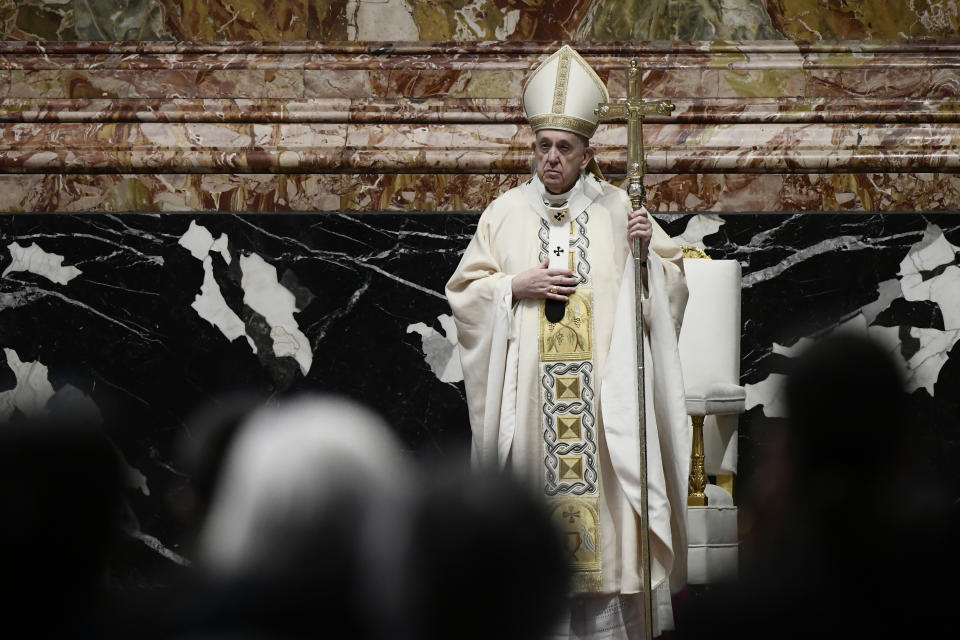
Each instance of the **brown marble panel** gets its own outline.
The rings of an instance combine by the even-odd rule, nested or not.
[[[187,97],[250,98],[264,97],[266,93],[265,70],[213,70],[197,72],[195,93]]]
[[[177,41],[157,42],[47,41],[0,41],[0,52],[49,56],[118,54],[125,55],[185,55],[212,54],[216,56],[309,54],[313,56],[347,56],[360,59],[373,56],[387,60],[401,56],[435,56],[439,54],[467,58],[481,55],[485,57],[547,56],[571,40],[543,41],[464,41],[307,41]],[[576,41],[577,50],[592,62],[593,58],[663,58],[729,55],[744,59],[757,54],[780,55],[800,53],[808,59],[831,57],[850,60],[868,59],[883,55],[931,58],[937,56],[944,61],[960,51],[960,38],[938,40],[830,41],[786,41],[770,40],[752,41],[720,40],[698,41]]]
[[[11,32],[16,22],[18,11],[18,2],[15,0],[0,0],[0,37],[7,37]]]
[[[307,36],[308,40],[331,41],[344,41],[348,40],[347,10],[350,0],[307,0],[308,17]]]
[[[538,0],[487,0],[482,2],[394,2],[399,12],[389,15],[404,18],[398,22],[407,26],[402,31],[396,22],[392,25],[375,22],[362,13],[368,10],[375,19],[377,4],[359,1],[359,9],[355,18],[358,39],[369,39],[377,33],[412,34],[418,40],[479,40],[574,40],[592,4],[589,0],[557,0],[553,2],[542,2]]]
[[[0,174],[0,211],[7,212],[30,211],[55,211],[64,210],[59,197],[61,193],[48,188],[44,183],[49,182],[53,177],[49,174]]]
[[[954,68],[940,68],[929,71],[929,80],[927,86],[922,89],[921,95],[928,98],[946,98],[953,99],[949,102],[955,103],[960,95],[960,69]]]
[[[514,98],[476,98],[410,99],[401,98],[396,100],[356,99],[351,101],[349,118],[351,122],[414,123],[466,123],[507,122],[525,125],[526,120],[521,101]]]
[[[10,70],[9,97],[34,98],[200,98],[208,97],[227,98],[259,98],[270,92],[278,93],[282,97],[302,97],[298,71],[267,71],[255,69],[222,70],[216,69],[203,71],[151,69],[147,70]],[[271,74],[269,86],[265,76]]]
[[[319,125],[310,123],[306,124],[255,125],[257,133],[257,145],[261,147],[274,146],[283,151],[293,150],[299,152],[310,151],[324,154],[329,157],[331,162],[343,152],[348,140],[352,137],[350,128],[334,125]]]
[[[389,72],[375,71],[326,70],[305,69],[304,74],[304,98],[367,98],[378,95],[374,90],[388,85]]]
[[[652,173],[723,172],[765,172],[776,173],[786,171],[817,172],[871,171],[955,171],[959,169],[960,129],[953,125],[875,125],[777,124],[773,125],[741,125],[712,127],[701,125],[651,125],[645,129],[645,140],[648,146],[647,168]],[[623,133],[614,129],[610,138],[602,134],[611,149],[619,148],[616,139]]]
[[[393,98],[400,97],[421,99],[435,97],[458,98],[515,98],[522,93],[522,86],[528,71],[493,69],[474,70],[470,71],[415,69],[369,70],[306,69],[304,73],[304,96],[309,97]]]
[[[101,98],[79,99],[51,99],[12,98],[0,100],[0,122],[99,122],[122,121],[149,122],[254,122],[306,121],[311,122],[344,122],[349,118],[350,100],[334,100],[292,101],[284,99],[182,99],[178,98],[160,99],[115,99]]]
[[[613,42],[700,40],[804,40],[808,41],[887,40],[954,37],[959,27],[957,0],[905,2],[901,0],[678,0],[471,0],[234,0],[92,0],[55,3],[39,0],[0,0],[0,33],[7,39],[77,40],[261,40],[290,41],[307,39],[327,41],[380,40],[545,42],[554,40]]]
[[[845,210],[913,211],[918,210],[941,211],[958,209],[960,202],[960,177],[953,174],[919,173],[896,174],[859,173],[818,176],[813,175],[807,176],[792,175],[785,178],[782,199],[784,209],[807,205],[812,210],[836,211]]]
[[[537,47],[534,51],[502,52],[482,45],[470,46],[452,46],[447,43],[437,43],[430,46],[422,44],[410,51],[404,51],[401,45],[409,43],[367,43],[363,51],[353,51],[351,47],[338,47],[311,54],[304,64],[305,69],[417,71],[511,71],[526,74],[563,44],[559,42],[556,48]],[[600,76],[609,68],[623,66],[622,55],[606,55],[599,56],[584,55]]]
[[[390,210],[413,211],[432,210],[445,211],[482,210],[498,195],[528,179],[529,175],[502,174],[492,175],[460,174],[394,174],[372,175],[361,175],[345,176],[340,208],[347,210]]]
[[[680,69],[654,70],[642,73],[642,96],[646,99],[654,99],[695,98],[712,99],[719,96],[720,74],[717,70],[697,68],[684,68]],[[626,96],[626,74],[618,70],[610,74],[608,82],[608,90],[612,98],[621,98]]]
[[[335,174],[283,174],[279,175],[263,174],[215,174],[195,176],[172,194],[184,202],[177,202],[169,195],[164,203],[168,207],[176,202],[176,207],[226,211],[320,211],[337,209],[340,202],[338,195],[341,188],[342,176]]]
[[[160,97],[191,97],[195,95],[198,72],[173,70],[141,71],[112,70],[108,71],[70,70],[61,71],[48,70],[12,70],[9,96],[27,98],[101,98]]]
[[[523,125],[527,122],[520,102],[513,98],[350,99],[346,98],[161,98],[35,98],[11,97],[0,100],[0,122],[98,122],[123,121],[146,122],[284,122],[414,124],[455,124],[501,122]],[[960,121],[960,102],[949,98],[888,99],[770,98],[725,97],[721,98],[670,98],[676,109],[669,115],[650,115],[645,118],[645,123],[748,124],[827,122],[860,122],[943,123]],[[289,86],[275,87],[278,93],[298,91],[295,77]],[[9,93],[3,82],[4,74],[0,70],[0,90]],[[950,90],[950,77],[944,77],[944,93]],[[269,83],[266,90],[270,93],[275,84]]]
[[[926,98],[777,98],[768,97],[760,98],[726,97],[711,99],[670,99],[675,108],[671,115],[650,115],[645,118],[646,123],[733,124],[796,123],[820,122],[839,123],[887,123],[957,122],[960,115],[960,102],[948,99]]]
[[[171,38],[177,40],[236,41],[240,40],[259,41],[286,41],[303,40],[307,38],[307,0],[204,0],[156,0],[164,9],[164,25]]]
[[[344,161],[345,165],[358,172],[382,172],[425,173],[460,172],[480,173],[497,172],[511,173],[528,166],[531,135],[518,135],[518,126],[508,124],[492,124],[483,126],[467,125],[456,125],[429,127],[405,125],[375,125],[350,127]]]
[[[932,70],[920,68],[901,68],[889,68],[884,75],[885,85],[882,93],[882,97],[890,99],[920,97],[928,95],[931,84],[931,78]]]
[[[290,211],[433,210],[448,211],[481,210],[499,194],[527,179],[526,175],[473,175],[469,174],[415,175],[406,174],[341,176],[336,174],[126,174],[6,174],[0,176],[0,211],[196,211],[209,210],[232,211]]]
[[[960,209],[960,176],[950,173],[866,173],[812,174],[676,174],[650,175],[646,177],[648,207],[659,212],[706,211],[728,212],[767,211],[950,211]]]
[[[851,40],[904,39],[922,37],[954,37],[960,25],[957,3],[953,0],[946,0],[942,2],[904,2],[900,0],[853,0],[824,2],[820,0],[764,0],[766,12],[777,32],[788,38],[807,40]]]
[[[354,175],[322,174],[0,174],[0,211],[201,211],[208,210],[231,211],[481,211],[494,197],[528,179],[526,174],[376,174]],[[840,174],[647,174],[648,206],[657,212],[838,211],[951,211],[960,209],[960,176],[950,173],[848,173]]]
[[[289,211],[334,210],[339,209],[341,176],[332,174],[293,175],[247,174],[240,175],[222,174],[205,175],[201,174],[52,174],[12,175],[0,175],[0,211],[198,211],[207,210],[240,211]]]
[[[506,123],[446,125],[361,124],[145,123],[73,123],[67,124],[13,123],[0,127],[0,170],[11,172],[83,171],[123,172],[317,172],[338,171],[362,173],[524,173],[529,163],[532,134],[527,127]],[[960,171],[960,124],[789,124],[769,123],[756,125],[651,124],[644,127],[647,170],[651,173],[779,173],[789,171],[821,173],[860,171]],[[626,126],[602,125],[593,140],[601,167],[615,173],[624,171]]]
[[[878,69],[855,67],[847,69],[810,69],[807,83],[807,97],[843,98],[858,97],[871,97],[880,98],[886,96],[888,70]]]
[[[5,68],[40,69],[224,69],[275,68],[319,70],[484,71],[513,72],[524,76],[555,49],[538,45],[535,50],[502,52],[478,46],[470,47],[438,43],[432,46],[421,45],[409,53],[394,51],[400,44],[372,43],[331,47],[326,51],[314,52],[310,43],[292,43],[285,49],[278,43],[253,43],[220,47],[199,43],[147,43],[133,47],[96,43],[56,47],[54,43],[42,43],[42,49],[33,50],[28,43],[0,42],[0,64]],[[681,47],[673,51],[658,51],[654,47],[614,49],[584,56],[604,81],[625,69],[632,58],[645,70],[718,69],[840,70],[844,69],[953,68],[957,66],[955,48],[938,43],[915,45],[911,51],[885,50],[869,51],[857,44],[849,44],[838,51],[797,52],[796,48],[786,51],[768,51],[755,42],[739,50],[687,51]],[[580,46],[581,54],[591,47]]]
[[[264,97],[286,99],[302,99],[304,95],[304,72],[299,69],[283,69],[275,70],[264,70]]]
[[[0,47],[0,123],[0,154],[0,171],[29,174],[64,172],[133,175],[204,174],[218,201],[197,199],[210,207],[239,202],[280,210],[293,200],[308,208],[341,207],[345,201],[364,207],[409,209],[464,206],[490,191],[478,175],[513,181],[527,172],[531,139],[518,98],[527,71],[554,47],[532,42],[434,46],[424,43],[376,43],[343,45],[292,42],[284,44],[80,43],[44,51],[25,42]],[[645,71],[644,97],[671,99],[678,107],[670,117],[650,117],[645,128],[648,177],[663,177],[662,205],[673,210],[816,208],[900,207],[922,196],[915,194],[897,198],[897,185],[877,191],[828,176],[878,176],[887,173],[960,171],[959,45],[951,44],[871,44],[715,43],[589,44],[584,48],[615,96],[625,94],[624,71],[630,56],[638,53]],[[624,171],[625,127],[602,126],[594,140],[601,166],[611,175]],[[327,175],[322,194],[299,179],[311,172]],[[269,177],[259,182],[236,176],[290,176],[282,190]],[[130,181],[117,184],[118,194],[139,193]]]
[[[108,41],[161,40],[171,39],[163,24],[164,10],[158,0],[75,0],[68,3],[72,9],[72,15],[78,40]]]
[[[801,97],[806,95],[806,73],[802,70],[760,69],[738,69],[720,71],[718,81],[718,97],[726,98],[747,97]]]
[[[529,162],[532,134],[527,127],[507,123],[444,125],[329,124],[160,123],[83,123],[54,125],[15,123],[0,127],[0,169],[12,172],[83,171],[85,164],[105,172],[214,172],[294,172],[337,171],[366,173],[525,172]],[[858,171],[960,171],[960,124],[806,124],[712,125],[672,124],[644,126],[647,168],[650,173],[778,173],[788,171],[822,173]],[[593,139],[601,166],[615,173],[624,171],[626,127],[619,125],[601,125]]]
[[[442,70],[394,69],[388,74],[386,86],[378,87],[378,96],[396,95],[414,98],[441,97],[461,97],[470,75],[453,70]]]
[[[774,211],[781,210],[779,196],[783,189],[783,176],[772,174],[753,175],[746,174],[647,174],[645,181],[647,188],[647,206],[653,211],[663,212],[684,211]]]
[[[12,69],[9,73],[10,82],[8,95],[15,97],[40,98],[64,98],[66,93],[62,84],[62,73],[55,71],[27,71]]]
[[[768,50],[759,43],[752,43],[741,48],[742,60],[730,60],[726,67],[730,69],[755,70],[765,70],[769,69],[790,70],[802,69],[807,65],[809,56],[801,53],[798,47],[781,47],[776,50]]]
[[[182,53],[158,50],[158,47],[143,45],[144,52],[134,49],[128,53],[116,52],[96,52],[88,53],[82,50],[59,53],[37,52],[24,50],[25,43],[0,43],[0,68],[38,70],[198,70],[203,71],[239,69],[304,69],[312,57],[306,53],[271,53],[267,51],[246,52],[230,50],[222,52],[207,52],[205,46],[193,44]],[[345,65],[350,58],[348,54],[341,57],[329,56],[332,65],[340,61]]]
[[[40,0],[3,0],[0,4],[0,22],[3,28],[4,39],[52,41],[77,39],[72,2],[63,2],[58,5]]]

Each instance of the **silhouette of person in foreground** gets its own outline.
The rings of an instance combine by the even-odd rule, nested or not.
[[[388,522],[378,514],[394,505],[406,504],[412,473],[395,437],[381,418],[365,407],[342,397],[303,395],[257,410],[242,422],[229,447],[198,542],[196,563],[204,584],[194,607],[185,613],[182,632],[174,635],[183,638],[255,638],[370,637],[368,615],[361,592],[367,528],[374,522]]]
[[[365,406],[333,395],[302,395],[259,409],[241,422],[230,444],[197,545],[197,567],[201,581],[192,606],[185,610],[172,637],[180,639],[332,638],[410,640],[489,638],[535,640],[549,630],[564,600],[567,577],[560,542],[541,501],[508,477],[472,473],[465,469],[438,465],[427,473],[414,466],[385,422]]]
[[[730,584],[712,585],[708,594],[690,604],[678,621],[678,638],[913,637],[942,623],[956,559],[951,547],[951,502],[940,484],[924,469],[925,454],[912,439],[902,375],[893,359],[877,342],[860,334],[834,333],[816,342],[799,356],[786,382],[788,416],[784,433],[756,473],[745,503],[754,519],[743,542],[740,580]]]
[[[33,637],[104,638],[109,636],[106,583],[108,562],[121,534],[120,520],[123,501],[122,463],[100,427],[82,418],[45,417],[18,418],[0,425],[0,548],[4,552],[0,572],[0,597],[5,625]]]
[[[167,498],[170,507],[186,530],[185,553],[190,558],[195,557],[197,540],[209,511],[218,482],[231,444],[244,421],[254,412],[266,404],[264,395],[253,389],[239,388],[213,396],[193,410],[186,422],[186,426],[175,443],[175,459],[178,467],[190,479],[171,491]]]
[[[174,443],[173,452],[173,466],[180,481],[171,483],[164,496],[164,502],[179,530],[179,543],[174,550],[189,562],[194,562],[197,554],[197,540],[207,516],[230,446],[244,421],[265,403],[264,395],[252,388],[237,388],[212,395],[193,409]],[[168,562],[151,570],[145,577],[151,582],[150,586],[116,592],[112,603],[114,635],[121,638],[134,636],[146,640],[153,638],[167,638],[178,632],[182,616],[193,609],[193,601],[204,592],[200,574],[194,567]]]
[[[488,640],[535,640],[549,636],[566,603],[569,574],[560,535],[551,521],[544,501],[511,476],[489,472],[471,471],[440,465],[429,474],[430,484],[425,486],[412,514],[402,573],[407,578],[400,602],[405,618],[403,638],[410,640]],[[383,639],[395,637],[384,633]]]

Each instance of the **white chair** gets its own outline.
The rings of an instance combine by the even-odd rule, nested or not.
[[[739,540],[733,482],[737,465],[737,436],[738,416],[745,411],[745,389],[740,383],[740,302],[741,268],[736,260],[711,260],[699,249],[684,246],[684,263],[689,295],[679,340],[679,347],[685,387],[687,411],[691,418],[693,437],[687,519],[688,527],[688,583],[703,584],[737,576]],[[716,478],[716,483],[708,483],[710,477]]]

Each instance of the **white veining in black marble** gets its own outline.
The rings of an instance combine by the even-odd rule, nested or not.
[[[61,403],[99,412],[130,469],[131,537],[145,553],[133,561],[147,563],[187,562],[179,549],[183,528],[162,498],[184,481],[171,448],[191,411],[218,393],[239,387],[278,396],[306,389],[342,392],[370,404],[395,427],[412,454],[447,455],[468,445],[469,434],[455,330],[442,289],[472,235],[476,214],[204,214],[13,214],[0,218],[0,329],[0,418],[44,410]],[[940,452],[932,461],[958,496],[957,452],[960,433],[960,215],[812,213],[808,214],[659,215],[663,227],[685,244],[703,245],[714,258],[737,259],[743,268],[741,370],[750,408],[741,419],[741,475],[748,476],[754,460],[753,446],[767,421],[778,417],[777,384],[789,371],[791,359],[807,338],[843,326],[857,326],[883,340],[905,368],[918,421],[917,436]]]

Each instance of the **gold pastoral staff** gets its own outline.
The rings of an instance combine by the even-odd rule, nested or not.
[[[668,101],[644,102],[640,97],[641,73],[635,58],[627,71],[627,97],[625,101],[599,103],[595,111],[600,121],[626,118],[628,126],[627,147],[628,148],[626,190],[634,210],[643,206],[646,195],[644,183],[645,165],[643,149],[642,119],[644,114],[671,114],[675,106]],[[636,345],[637,353],[637,398],[642,477],[641,475],[641,498],[642,524],[640,529],[641,547],[641,562],[644,602],[645,638],[653,638],[651,571],[649,528],[649,509],[647,479],[647,448],[644,379],[643,315],[641,307],[644,263],[641,254],[640,240],[634,237],[633,244],[635,295]]]

